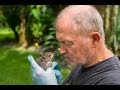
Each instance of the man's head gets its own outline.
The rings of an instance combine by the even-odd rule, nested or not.
[[[70,62],[72,63],[72,62],[80,64],[87,67],[88,66],[93,62],[94,61],[92,60],[97,58],[97,51],[95,50],[98,50],[104,46],[104,41],[105,37],[104,36],[103,23],[102,18],[98,12],[93,6],[85,5],[71,5],[62,10],[59,14],[56,20],[55,26],[56,28],[56,37],[60,43],[60,53],[67,57]]]

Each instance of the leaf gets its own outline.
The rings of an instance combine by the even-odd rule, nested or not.
[[[48,40],[56,38],[52,35],[48,35],[45,40]]]
[[[46,45],[46,46],[51,44],[51,41],[47,41],[43,44],[45,45]]]
[[[39,20],[39,15],[37,11],[38,10],[34,8],[34,10],[33,8],[31,12],[33,16],[33,17],[38,20]]]

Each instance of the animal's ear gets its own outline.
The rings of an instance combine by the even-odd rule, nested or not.
[[[49,57],[51,57],[51,54],[48,54]]]
[[[40,58],[42,55],[40,52],[39,54]]]

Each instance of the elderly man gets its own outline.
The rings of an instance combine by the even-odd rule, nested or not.
[[[93,6],[85,5],[70,5],[61,11],[58,15],[56,19],[55,25],[56,29],[56,37],[57,39],[60,43],[60,53],[64,55],[68,60],[70,64],[75,64],[75,66],[67,78],[62,84],[65,85],[120,85],[120,62],[118,58],[109,50],[107,48],[105,44],[105,39],[103,27],[103,22],[102,18],[98,12]],[[56,70],[53,68],[50,70],[55,72],[52,76],[56,77],[56,71],[59,72],[58,76],[60,76],[60,74],[59,70]],[[55,82],[55,77],[53,80],[54,83],[52,84],[58,84],[57,82],[58,78],[57,77]],[[47,76],[45,77],[49,77],[51,76]],[[51,82],[53,81],[48,81]]]

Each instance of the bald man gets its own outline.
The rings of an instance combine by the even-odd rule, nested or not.
[[[60,50],[59,48],[60,53],[64,55],[68,60],[69,64],[74,64],[75,66],[67,78],[63,83],[63,85],[120,85],[120,62],[117,56],[115,55],[106,47],[105,42],[105,38],[103,26],[103,21],[101,16],[97,10],[92,6],[86,5],[70,5],[63,9],[58,15],[56,19],[55,25],[56,29],[56,37],[60,44]]]

